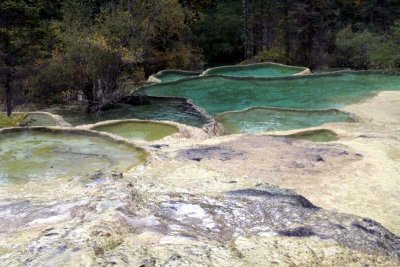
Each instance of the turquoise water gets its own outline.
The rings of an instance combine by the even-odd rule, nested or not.
[[[121,104],[120,107],[108,110],[98,114],[87,114],[83,106],[57,106],[44,110],[62,116],[65,120],[74,126],[86,124],[91,124],[106,120],[125,119],[159,120],[168,120],[177,122],[197,127],[200,127],[209,122],[207,118],[199,112],[195,110],[183,100],[175,99],[162,99],[150,98],[149,103],[141,105],[137,105]]]
[[[254,108],[239,112],[228,112],[216,116],[217,121],[223,125],[228,134],[241,133],[253,133],[271,131],[280,131],[313,127],[330,122],[351,122],[355,121],[354,117],[351,114],[334,110],[319,110],[313,111],[280,109],[260,108]]]
[[[288,78],[262,79],[232,79],[224,77],[204,77],[195,79],[178,81],[171,83],[153,85],[145,88],[148,95],[155,96],[177,96],[192,99],[195,104],[205,109],[211,114],[216,114],[228,111],[241,110],[252,107],[259,106],[299,109],[337,109],[361,100],[383,90],[400,90],[400,75],[378,74],[349,72],[348,73],[333,75],[319,75]]]
[[[286,76],[290,76],[303,71],[305,68],[298,67],[284,66],[266,63],[266,64],[245,65],[241,66],[236,65],[234,66],[228,66],[213,68],[206,71],[204,75],[220,75],[242,77],[271,77]]]

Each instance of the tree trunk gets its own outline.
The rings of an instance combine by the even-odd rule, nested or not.
[[[284,38],[285,56],[286,64],[290,64],[290,59],[289,61],[291,49],[290,37],[290,33],[289,14],[289,5],[288,1],[284,1],[284,18],[283,22]]]
[[[86,97],[87,103],[86,112],[91,114],[92,108],[94,105],[94,101],[93,84],[89,82],[88,82],[85,87],[84,92],[85,97]]]
[[[273,18],[272,13],[273,3],[270,1],[261,1],[261,11],[262,9],[261,16],[261,21],[262,19],[261,26],[262,30],[261,43],[262,50],[270,50],[272,46],[272,38],[273,22]]]
[[[245,59],[251,58],[254,54],[254,41],[252,19],[251,9],[250,5],[249,0],[242,0],[242,5],[243,17],[244,25],[243,23],[244,29],[243,27],[244,33],[244,53]]]
[[[5,88],[6,98],[6,102],[7,116],[10,117],[12,113],[12,96],[11,79],[11,75],[10,71],[7,71],[6,75]]]

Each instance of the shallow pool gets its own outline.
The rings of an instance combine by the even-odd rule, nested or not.
[[[190,99],[197,105],[203,108],[210,114],[214,115],[231,132],[254,132],[274,130],[287,130],[320,125],[327,122],[348,121],[347,115],[339,112],[332,113],[320,112],[307,114],[296,112],[285,112],[281,110],[252,110],[242,113],[224,113],[231,111],[238,111],[256,107],[264,107],[285,109],[316,110],[339,109],[372,96],[382,90],[400,90],[400,75],[377,72],[364,72],[344,71],[336,73],[305,76],[298,76],[275,78],[232,78],[220,76],[204,76],[194,79],[177,81],[171,83],[154,85],[143,88],[148,95],[155,96],[176,96]]]
[[[140,105],[121,104],[119,107],[107,110],[98,114],[90,114],[85,112],[85,107],[79,105],[75,106],[57,106],[44,110],[62,116],[66,121],[74,126],[95,123],[108,120],[129,119],[154,120],[168,120],[193,126],[200,127],[209,122],[209,118],[208,118],[198,111],[191,105],[187,104],[185,100],[180,99],[158,98],[149,98],[148,103]]]
[[[216,116],[217,121],[223,125],[228,134],[239,133],[252,133],[272,131],[279,131],[312,127],[320,125],[324,123],[333,122],[352,122],[356,120],[353,115],[348,113],[337,111],[339,110],[315,110],[313,111],[301,110],[279,109],[269,108],[252,108],[247,110],[238,112],[228,112]]]
[[[330,75],[317,75],[287,78],[263,79],[232,79],[224,77],[204,77],[195,79],[178,81],[173,83],[159,84],[150,86],[145,88],[148,95],[157,96],[174,96],[185,97],[193,100],[195,104],[206,109],[211,114],[216,114],[228,111],[241,110],[252,107],[259,106],[299,109],[337,109],[361,100],[383,90],[400,90],[400,75],[361,73],[350,72],[349,73]]]
[[[1,132],[0,137],[0,184],[11,183],[22,183],[34,180],[41,180],[68,177],[82,176],[92,174],[98,169],[108,171],[115,170],[120,172],[124,172],[135,166],[143,163],[146,159],[147,153],[139,149],[125,143],[115,143],[106,138],[97,136],[91,136],[82,132],[66,131],[68,132],[41,130],[30,130],[24,129],[13,132]]]
[[[175,126],[170,125],[162,123],[146,122],[142,122],[129,121],[123,122],[112,123],[105,125],[95,126],[92,130],[107,132],[115,134],[129,139],[151,141],[155,141],[179,132],[179,129]]]

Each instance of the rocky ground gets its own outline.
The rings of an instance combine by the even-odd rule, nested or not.
[[[327,143],[316,143],[266,135],[238,135],[209,138],[197,133],[193,139],[187,134],[143,145],[154,155],[146,165],[134,169],[122,176],[99,172],[87,177],[4,186],[0,187],[0,266],[247,266],[400,266],[400,203],[399,199],[400,177],[400,92],[383,92],[374,98],[345,109],[359,115],[360,121],[356,123],[337,123],[315,128],[332,130],[338,134],[339,141]]]

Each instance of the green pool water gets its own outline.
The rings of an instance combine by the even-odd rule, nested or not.
[[[196,72],[180,71],[176,71],[170,70],[172,71],[165,70],[167,71],[163,71],[153,76],[164,82],[169,82],[178,80],[183,78],[194,77],[200,75],[200,72]]]
[[[305,68],[299,67],[285,66],[265,63],[265,64],[244,65],[242,66],[238,65],[232,66],[227,66],[212,68],[206,71],[203,75],[220,75],[242,77],[271,77],[288,76],[296,74],[305,70]]]
[[[289,135],[284,136],[286,137],[296,139],[301,139],[310,141],[315,142],[329,142],[336,141],[339,139],[336,133],[333,132],[329,130],[314,130],[312,131],[307,131]]]
[[[153,85],[145,88],[148,95],[155,96],[177,96],[192,99],[196,105],[204,108],[211,114],[216,114],[228,111],[241,110],[252,107],[259,106],[299,109],[337,109],[361,100],[383,90],[400,90],[400,75],[347,72],[343,74],[327,75],[318,75],[288,78],[258,79],[232,79],[224,77],[204,77],[188,80],[183,80],[170,83]]]
[[[107,132],[115,134],[129,139],[140,140],[153,141],[161,139],[165,137],[179,132],[178,128],[174,126],[160,123],[144,122],[119,122],[106,125],[98,126],[91,129],[93,130]]]
[[[74,126],[86,124],[91,124],[107,120],[130,119],[155,120],[168,120],[193,126],[200,127],[209,122],[209,119],[189,105],[184,100],[174,99],[164,99],[150,98],[148,104],[138,105],[121,104],[118,108],[110,109],[99,114],[89,114],[85,112],[85,107],[77,105],[75,106],[57,106],[43,110],[62,116],[66,122],[68,122]]]
[[[313,127],[330,122],[351,122],[355,120],[351,114],[334,110],[318,110],[314,111],[300,110],[276,109],[270,108],[252,108],[247,110],[239,112],[228,112],[216,116],[217,121],[223,125],[228,134],[239,133],[252,133],[272,131],[279,131],[304,128]]]
[[[84,134],[43,131],[20,130],[16,132],[0,132],[0,184],[15,183],[22,183],[34,180],[41,180],[65,177],[73,177],[86,175],[94,173],[96,169],[108,171],[114,170],[123,172],[139,164],[143,163],[147,156],[145,152],[127,144],[117,144],[105,138],[93,136],[89,136]]]
[[[28,116],[28,122],[26,126],[32,127],[33,126],[57,126],[57,124],[55,120],[50,116],[45,114],[35,113],[29,113]]]

